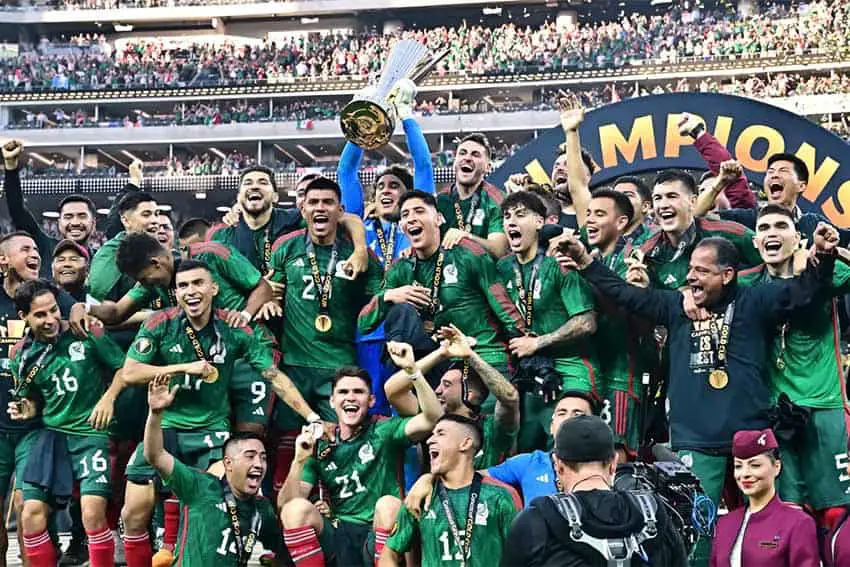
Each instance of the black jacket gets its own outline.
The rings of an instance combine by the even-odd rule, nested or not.
[[[508,536],[502,557],[501,567],[605,567],[608,563],[593,547],[571,540],[569,524],[549,497],[538,497],[523,511],[515,519]],[[644,524],[643,516],[637,506],[625,493],[606,490],[574,492],[582,504],[581,527],[588,535],[599,538],[621,538],[640,532]],[[687,555],[681,538],[670,522],[662,503],[658,501],[657,519],[658,535],[644,542],[643,546],[652,567],[688,567]],[[636,567],[644,564],[633,559],[632,566]]]

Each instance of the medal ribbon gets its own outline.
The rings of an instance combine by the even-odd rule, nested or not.
[[[467,232],[471,232],[473,219],[478,207],[480,199],[480,189],[477,189],[470,198],[470,207],[464,220],[460,204],[460,196],[456,189],[453,196],[456,198],[453,205],[456,219],[457,227],[458,228]]]
[[[250,530],[243,539],[241,532],[241,526],[238,515],[238,508],[230,487],[226,480],[222,480],[222,489],[227,507],[234,537],[234,544],[236,548],[237,562],[239,566],[246,566],[251,556],[256,543],[257,537],[262,527],[262,521],[260,513],[255,504],[251,522]]]
[[[197,333],[191,325],[187,321],[184,329],[185,333],[191,344],[199,361],[206,361],[212,364],[211,357],[206,354],[201,343]],[[222,343],[221,336],[215,324],[215,321],[211,319],[211,323],[215,334],[216,340],[214,347],[215,353],[221,353],[222,349]]]
[[[316,287],[320,291],[319,300],[319,308],[321,314],[327,314],[332,284],[332,279],[336,268],[338,254],[337,241],[333,244],[328,264],[326,275],[323,277],[320,271],[317,260],[314,246],[308,235],[306,238],[306,253],[310,262],[311,274]]]
[[[265,233],[265,237],[263,246],[262,263],[260,272],[264,275],[268,272],[271,258],[272,247],[271,236],[272,225],[274,224],[274,215],[272,215],[266,228]]]
[[[384,265],[384,272],[388,271],[389,267],[391,266],[394,253],[395,241],[397,229],[397,225],[393,223],[390,227],[389,236],[389,240],[385,236],[384,231],[380,220],[375,220],[375,229]]]
[[[540,266],[543,260],[543,254],[538,254],[533,261],[531,275],[529,279],[528,291],[523,284],[522,272],[516,257],[513,258],[513,267],[515,279],[515,283],[518,293],[519,300],[517,306],[524,316],[526,327],[530,332],[533,320],[534,304],[533,295],[539,273]]]
[[[445,257],[445,251],[441,246],[438,250],[431,288],[430,297],[430,304],[427,310],[427,320],[433,321],[439,306],[439,294]],[[414,265],[413,270],[415,275],[418,262],[414,255]]]
[[[42,369],[46,357],[53,350],[53,344],[47,344],[44,350],[22,380],[17,383],[11,393],[12,397],[16,399],[20,397],[20,393],[24,387],[30,384]],[[34,347],[34,343],[30,348],[23,352],[21,358],[18,371],[18,377],[24,376],[24,371],[29,353]]]
[[[475,472],[470,490],[467,508],[467,514],[463,539],[460,536],[457,522],[448,499],[447,491],[441,482],[437,484],[437,491],[451,532],[456,545],[460,548],[462,555],[461,565],[465,565],[470,557],[475,515],[479,498],[482,481],[481,475]]]
[[[716,346],[717,360],[716,369],[721,370],[726,370],[727,366],[727,353],[732,321],[734,316],[735,306],[735,301],[733,300],[726,309],[721,327],[718,334],[717,327],[713,324],[711,328],[713,341]]]

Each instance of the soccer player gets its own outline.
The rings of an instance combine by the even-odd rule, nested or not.
[[[809,506],[819,513],[820,523],[827,529],[844,514],[843,507],[850,504],[850,478],[846,475],[848,438],[844,407],[847,401],[843,386],[838,318],[833,297],[850,292],[850,268],[843,263],[836,263],[832,280],[815,298],[809,307],[794,314],[778,328],[768,361],[767,370],[772,397],[777,400],[783,393],[793,404],[805,408],[811,417],[794,442],[780,441],[783,467],[778,480],[778,490],[783,501]],[[795,226],[793,213],[780,205],[768,204],[759,211],[755,240],[765,264],[739,274],[740,284],[751,286],[794,277],[792,266],[794,253],[799,245],[801,237]]]
[[[590,197],[590,182],[595,165],[589,153],[581,147],[578,130],[584,118],[584,109],[575,98],[566,97],[559,100],[561,124],[565,135],[565,142],[558,157],[553,165],[552,178],[555,185],[555,192],[562,204],[563,210],[558,224],[575,232],[584,224],[585,211]]]
[[[70,498],[74,482],[79,481],[83,523],[87,535],[90,564],[94,567],[112,566],[115,542],[106,520],[107,500],[111,497],[109,441],[106,431],[113,414],[115,400],[123,387],[120,372],[124,359],[123,351],[97,327],[82,340],[73,335],[61,316],[57,302],[58,288],[46,280],[33,280],[22,284],[15,297],[21,319],[29,326],[30,334],[13,348],[11,368],[16,381],[15,398],[8,404],[8,413],[13,420],[31,420],[40,414],[45,426],[32,441],[31,453],[38,458],[30,458],[23,476],[24,509],[20,520],[26,553],[32,567],[53,567],[56,550],[47,530],[51,502],[63,505]],[[111,385],[106,389],[103,382],[104,375],[112,376]]]
[[[3,146],[2,151],[5,166],[4,191],[11,220],[17,230],[25,231],[32,235],[38,246],[40,255],[44,258],[51,257],[58,240],[45,233],[40,222],[25,205],[21,185],[19,167],[20,159],[23,152],[23,142],[12,139]],[[95,230],[96,212],[95,207],[90,199],[82,195],[75,194],[63,198],[58,204],[58,231],[61,238],[72,240],[88,248],[89,238]],[[50,278],[50,265],[45,265],[41,276]]]
[[[446,223],[445,242],[450,247],[464,239],[471,240],[495,256],[500,257],[505,254],[506,243],[499,206],[504,198],[504,191],[484,180],[490,170],[492,150],[489,141],[483,133],[472,133],[460,140],[455,153],[454,162],[455,184],[447,189],[440,191],[437,197],[437,206]]]
[[[283,317],[281,340],[284,372],[290,376],[311,405],[316,407],[323,419],[332,420],[334,414],[328,403],[331,382],[336,369],[356,363],[354,342],[357,317],[360,309],[380,287],[383,273],[374,256],[370,256],[367,272],[357,275],[347,262],[340,260],[352,254],[353,244],[341,233],[339,222],[343,212],[340,203],[341,194],[338,184],[320,176],[308,184],[302,209],[307,228],[286,234],[277,240],[271,249],[272,282],[285,285],[282,307]],[[278,488],[286,476],[293,454],[292,443],[304,421],[288,409],[278,405],[273,420],[276,429],[281,435],[275,472],[275,483]]]
[[[159,375],[170,375],[174,384],[179,386],[175,401],[163,417],[163,425],[172,441],[172,452],[189,466],[206,470],[213,461],[221,460],[223,443],[229,436],[230,406],[228,392],[236,359],[243,358],[268,381],[279,396],[310,423],[318,422],[319,418],[310,408],[289,379],[276,368],[271,342],[248,326],[230,327],[224,319],[225,313],[213,309],[213,303],[219,289],[206,265],[195,260],[184,260],[176,270],[176,294],[179,307],[154,312],[140,329],[127,355],[122,376],[127,384],[146,384]],[[123,517],[125,529],[125,550],[129,567],[150,566],[151,556],[147,528],[154,500],[153,480],[157,472],[143,460],[143,446],[139,446],[131,459],[125,472],[128,479]]]
[[[494,465],[504,460],[514,447],[520,420],[519,394],[516,388],[498,371],[487,363],[473,350],[469,339],[453,326],[440,329],[439,334],[444,338],[438,349],[416,362],[414,358],[412,346],[401,343],[388,343],[388,350],[394,363],[401,369],[385,383],[386,395],[400,416],[413,416],[419,411],[419,403],[410,386],[410,377],[418,372],[428,374],[434,367],[445,367],[445,361],[456,360],[443,372],[435,393],[444,411],[480,421],[483,435],[481,449],[475,456],[475,465],[479,470]],[[481,414],[482,405],[491,391],[496,400],[494,414],[485,416]]]
[[[158,210],[157,203],[150,194],[139,191],[127,193],[116,205],[124,230],[113,238],[104,243],[94,256],[91,263],[90,276],[88,282],[90,296],[99,301],[109,300],[118,301],[135,285],[135,281],[119,272],[116,261],[117,250],[123,240],[131,233],[146,233],[155,238],[159,229]]]
[[[175,234],[174,227],[168,213],[166,211],[160,210],[158,215],[159,223],[156,238],[167,250],[171,250],[174,246],[175,242]]]
[[[322,567],[326,558],[335,557],[337,566],[372,565],[388,535],[401,504],[399,477],[404,451],[411,443],[423,439],[432,431],[442,412],[436,397],[420,371],[410,377],[422,404],[422,412],[411,418],[391,418],[369,417],[368,412],[375,399],[371,391],[371,379],[364,370],[354,367],[342,367],[335,374],[330,402],[333,407],[339,424],[334,439],[316,441],[309,429],[305,428],[296,440],[294,461],[278,498],[286,543],[295,564],[300,567]],[[329,492],[329,510],[323,515],[317,506],[305,499],[319,481]],[[374,527],[374,551],[370,533]]]
[[[213,225],[208,220],[201,218],[190,218],[182,223],[178,231],[178,247],[183,247],[200,242],[206,241],[208,232]]]
[[[447,414],[437,424],[427,443],[432,472],[437,479],[436,497],[417,519],[405,507],[400,511],[397,522],[380,558],[379,566],[384,567],[403,565],[403,554],[413,549],[415,542],[421,543],[423,567],[451,566],[492,567],[500,563],[503,547],[514,517],[522,505],[515,489],[475,472],[473,460],[482,443],[481,431],[475,421],[457,415]]]
[[[564,271],[553,257],[546,256],[539,244],[539,234],[544,222],[545,207],[536,195],[523,191],[509,195],[502,204],[503,221],[511,253],[497,263],[498,278],[504,284],[511,300],[523,316],[528,335],[510,339],[509,346],[510,353],[520,359],[516,375],[529,374],[540,376],[539,369],[530,365],[546,365],[560,375],[561,383],[550,387],[556,389],[577,390],[601,394],[601,385],[597,385],[598,367],[596,351],[589,338],[596,332],[597,320],[591,288],[577,273]],[[524,452],[543,447],[555,402],[529,390],[524,395],[518,450]]]
[[[613,185],[613,190],[623,194],[630,200],[634,212],[632,220],[624,232],[625,239],[637,247],[652,232],[649,226],[652,209],[652,193],[644,180],[635,176],[624,176],[617,179]]]
[[[59,242],[53,249],[53,259],[52,263],[53,281],[77,301],[85,301],[86,297],[85,285],[88,274],[90,255],[88,249],[69,238]]]
[[[435,329],[454,324],[466,335],[476,339],[475,349],[482,359],[503,373],[507,373],[507,357],[501,339],[506,336],[519,336],[525,329],[524,322],[497,277],[494,261],[482,246],[470,239],[464,239],[451,248],[440,233],[440,215],[433,195],[420,191],[410,191],[400,198],[401,228],[410,239],[413,252],[409,258],[400,259],[387,271],[384,287],[361,312],[358,324],[362,332],[369,332],[386,319],[385,329],[387,340],[411,344],[420,358],[437,347],[429,337]],[[496,328],[488,322],[492,317],[500,322],[501,329]]]
[[[215,476],[196,470],[179,459],[166,448],[163,426],[168,411],[174,402],[179,388],[170,385],[168,376],[160,376],[149,383],[148,402],[150,409],[144,436],[144,457],[156,470],[165,485],[177,495],[186,508],[183,523],[184,534],[178,552],[178,564],[187,567],[240,567],[247,564],[256,542],[260,541],[265,549],[280,555],[283,551],[283,544],[273,506],[259,492],[267,467],[267,454],[261,438],[251,433],[236,433],[225,442],[223,449],[224,478],[220,480]]]

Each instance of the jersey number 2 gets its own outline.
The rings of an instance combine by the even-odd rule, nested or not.
[[[302,293],[302,299],[309,301],[315,301],[316,297],[315,293],[316,289],[315,283],[313,279],[312,275],[303,275],[302,277],[305,287]],[[329,293],[329,298],[332,297],[333,286]]]

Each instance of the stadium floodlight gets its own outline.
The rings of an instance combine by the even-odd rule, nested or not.
[[[486,7],[482,9],[482,11],[483,15],[488,16],[500,16],[502,13],[502,9],[501,7],[489,8]]]

